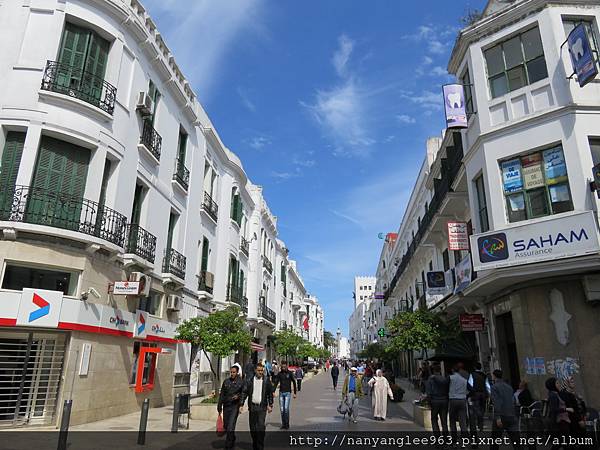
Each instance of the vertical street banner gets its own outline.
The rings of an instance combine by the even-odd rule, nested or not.
[[[456,285],[454,293],[457,294],[465,289],[470,285],[472,278],[472,270],[471,257],[469,253],[455,268]]]
[[[464,97],[464,89],[462,84],[449,84],[443,86],[444,106],[446,117],[446,122],[447,128],[467,128],[468,124],[467,120],[466,107]]]
[[[584,24],[581,23],[572,30],[567,39],[569,51],[574,72],[577,74],[578,84],[582,87],[595,78],[598,72],[596,64],[594,60],[594,55],[591,48]]]

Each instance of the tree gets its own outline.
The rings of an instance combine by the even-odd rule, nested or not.
[[[320,352],[318,348],[306,340],[300,344],[297,349],[296,354],[302,361],[309,358],[319,358],[321,352]]]
[[[386,323],[391,335],[387,342],[386,351],[391,354],[407,350],[421,351],[438,347],[443,340],[455,337],[458,333],[456,327],[449,326],[445,323],[438,314],[425,310],[420,309],[415,311],[400,312]]]
[[[386,355],[385,352],[386,349],[383,344],[379,343],[370,343],[363,351],[359,352],[359,357],[363,358],[372,359],[370,358],[384,359]]]
[[[329,331],[324,331],[323,334],[323,343],[324,347],[328,349],[337,345],[337,341],[333,334]]]
[[[207,359],[212,373],[216,391],[218,391],[219,383],[220,363],[221,359],[232,354],[237,350],[244,351],[250,351],[251,336],[246,326],[245,320],[240,315],[240,309],[236,306],[231,306],[223,310],[217,311],[205,317],[196,317],[186,320],[177,327],[176,339],[186,341],[191,344],[191,358],[190,365],[194,361],[199,350],[203,352]],[[217,371],[213,366],[208,353],[218,358]]]
[[[286,360],[291,355],[296,355],[297,350],[299,346],[303,343],[304,339],[293,331],[291,330],[282,330],[274,333],[273,337],[275,348],[278,354],[285,356]]]

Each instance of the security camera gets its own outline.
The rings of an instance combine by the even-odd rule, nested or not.
[[[89,287],[88,290],[81,293],[81,299],[85,301],[88,299],[90,294],[92,294],[95,298],[100,299],[101,297],[99,293],[95,288],[91,287]]]

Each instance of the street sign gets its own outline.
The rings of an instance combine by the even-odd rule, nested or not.
[[[380,328],[377,333],[379,337],[385,337],[385,330],[384,328]]]
[[[115,295],[137,295],[140,291],[140,281],[115,281],[112,287],[112,293]]]
[[[460,314],[459,319],[462,332],[463,331],[483,331],[485,324],[484,318],[482,314]]]

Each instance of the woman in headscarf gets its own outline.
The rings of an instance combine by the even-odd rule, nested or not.
[[[372,397],[372,404],[374,412],[374,418],[381,421],[385,420],[387,411],[387,399],[388,395],[393,400],[393,394],[388,381],[383,375],[381,369],[378,369],[374,377],[369,380],[368,384],[371,389]]]
[[[570,430],[570,421],[569,414],[574,412],[573,408],[568,408],[564,400],[560,397],[559,393],[560,385],[558,381],[555,377],[546,379],[545,386],[548,391],[548,404],[549,430],[555,437],[564,436],[568,435]],[[560,445],[553,445],[552,449],[560,448]]]
[[[572,376],[569,376],[560,380],[560,385],[559,396],[565,403],[567,410],[572,408],[573,412],[568,413],[570,424],[570,431],[572,435],[579,435],[585,431],[585,419],[586,409],[585,404],[581,398],[577,394],[575,390],[575,382]]]

